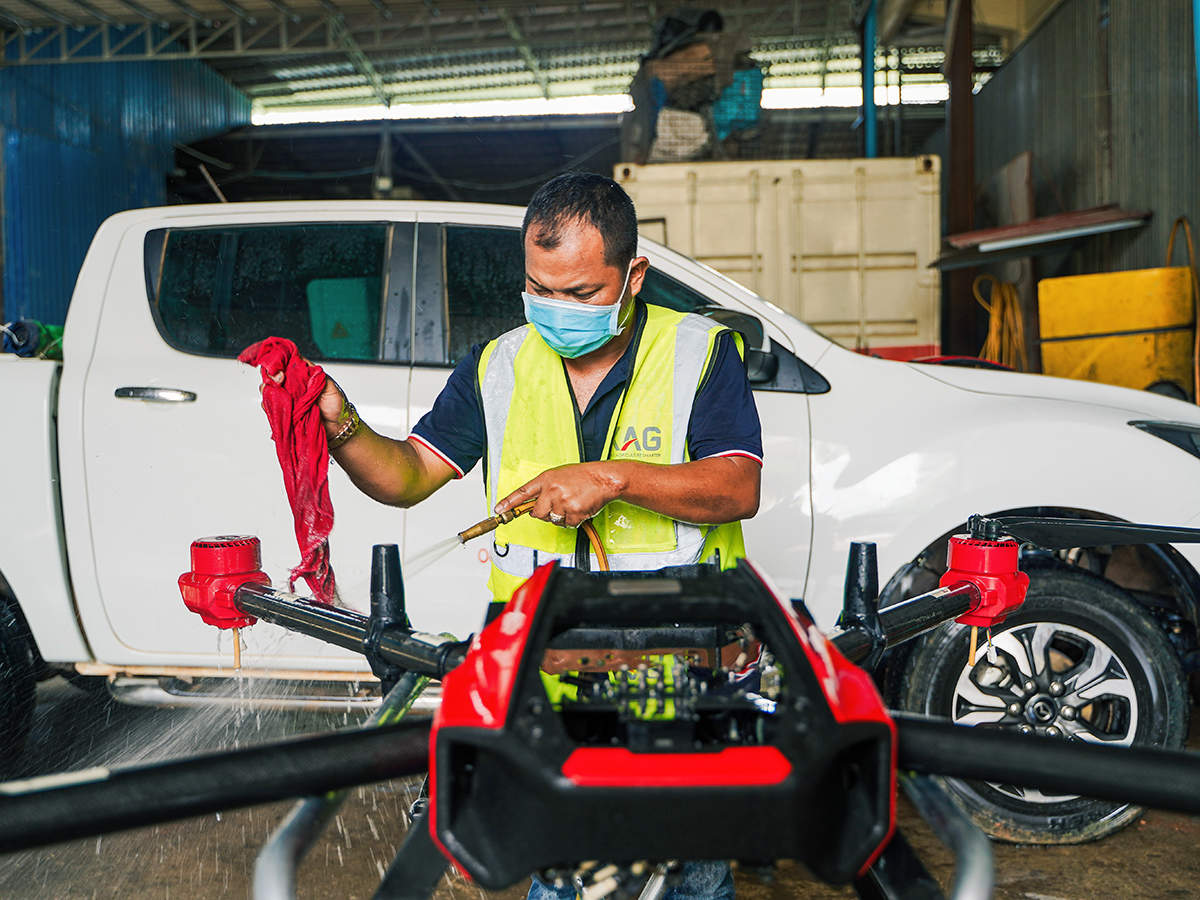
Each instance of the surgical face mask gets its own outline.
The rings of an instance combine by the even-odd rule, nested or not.
[[[629,320],[621,321],[622,305],[632,272],[631,261],[618,301],[609,305],[593,305],[577,301],[564,301],[541,297],[522,291],[526,321],[533,325],[545,342],[559,355],[566,358],[577,358],[598,349],[621,332]]]

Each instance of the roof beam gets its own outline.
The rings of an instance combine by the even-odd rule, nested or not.
[[[43,15],[61,25],[68,26],[72,24],[71,20],[54,10],[46,6],[37,0],[21,0],[24,4],[40,12]]]
[[[88,13],[101,22],[107,25],[117,25],[116,20],[96,7],[86,0],[69,0],[72,4]]]
[[[145,22],[173,30],[186,23],[196,28],[197,41],[179,46],[167,46],[121,56],[122,60],[153,59],[243,59],[249,47],[253,45],[253,55],[261,60],[279,56],[314,56],[334,54],[342,56],[347,52],[346,44],[332,32],[329,16],[296,16],[287,20],[288,27],[280,29],[278,21],[250,32],[248,24],[232,15],[215,28],[205,28],[192,20],[166,21],[146,11]],[[342,27],[362,53],[402,53],[408,56],[418,54],[423,59],[488,50],[513,50],[509,37],[461,41],[448,34],[436,34],[427,40],[413,32],[376,35],[347,23]],[[110,41],[124,43],[130,24],[95,26],[108,29]],[[30,30],[36,26],[5,12],[0,14],[0,23],[7,19],[11,24],[10,30]],[[22,59],[5,61],[5,65],[53,65],[62,59]],[[97,54],[79,54],[73,61],[108,61],[113,56]],[[595,35],[595,43],[623,41],[625,36],[619,33]],[[635,64],[639,49],[631,46],[627,52],[629,64]],[[523,67],[523,61],[513,57],[512,62]]]
[[[247,23],[252,25],[257,23],[257,19],[244,8],[232,0],[218,0],[219,3],[239,18]]]
[[[423,171],[440,187],[445,191],[451,200],[458,201],[462,199],[454,186],[445,180],[402,132],[389,130],[404,149]]]
[[[375,135],[386,127],[390,129],[393,138],[398,139],[403,135],[424,134],[454,134],[466,132],[493,131],[539,133],[557,130],[615,129],[618,125],[618,114],[591,114],[578,116],[562,117],[561,121],[547,122],[544,117],[516,117],[500,119],[431,119],[339,122],[335,127],[338,135]],[[221,141],[261,141],[282,140],[289,141],[305,138],[328,138],[331,132],[329,124],[301,124],[244,126],[221,137]]]
[[[390,107],[391,99],[378,72],[354,39],[340,14],[334,14],[329,17],[329,24],[333,37],[341,44],[355,69],[367,82],[375,95],[385,107]],[[328,9],[333,8],[326,1],[321,4]]]
[[[298,22],[302,20],[297,12],[281,0],[265,0],[272,8],[282,15],[287,17],[294,22]]]
[[[168,2],[189,17],[195,21],[200,22],[206,25],[210,24],[210,20],[192,7],[184,0],[168,0]]]
[[[21,59],[36,59],[38,53],[56,40],[60,40],[65,30],[61,25],[52,29],[39,29],[45,32],[44,36],[38,38],[36,32],[33,33],[35,40],[32,46],[26,41],[26,35],[23,31],[19,40],[19,53]]]
[[[76,41],[62,54],[38,58],[27,52],[3,61],[5,65],[50,65],[65,62],[100,62],[113,60],[186,59],[228,60],[234,66],[251,56],[263,67],[277,66],[271,59],[287,55],[298,59],[326,56],[350,63],[349,72],[362,88],[360,95],[395,102],[416,85],[403,86],[400,80],[431,77],[430,66],[445,65],[447,58],[462,55],[462,78],[480,80],[490,70],[516,93],[528,92],[532,76],[542,97],[563,80],[580,81],[569,58],[601,46],[612,71],[589,68],[585,80],[619,88],[645,46],[645,26],[611,13],[611,0],[603,7],[588,2],[583,13],[574,15],[578,3],[536,7],[441,3],[441,16],[423,12],[410,18],[410,0],[379,0],[393,11],[390,21],[359,0],[298,7],[298,0],[224,0],[259,19],[255,26],[234,14],[217,16],[217,1],[176,0],[199,14],[220,18],[220,25],[205,26],[178,12],[163,13],[169,0],[157,0],[153,13],[145,7],[149,0],[36,0],[40,4],[81,11],[63,14],[86,22],[88,7],[120,21],[131,17],[115,10],[126,9],[173,34],[181,27],[190,29],[178,43],[128,39],[138,25],[91,22],[99,31],[99,40]],[[795,35],[787,24],[765,25],[769,12],[792,7],[745,0],[747,30],[760,54],[770,61],[799,54],[813,63],[812,71],[819,79],[821,66],[832,72],[840,56],[838,19],[848,8],[844,1],[819,8],[819,18],[825,21],[825,36],[816,20],[811,36]],[[0,27],[15,35],[36,27],[24,13],[8,13],[6,0],[0,0]],[[378,68],[381,54],[390,54],[403,69]],[[429,84],[444,86],[445,79],[435,74]],[[810,6],[801,5],[805,21],[810,21]],[[516,29],[517,39],[509,32],[505,19]]]
[[[900,31],[910,13],[915,5],[916,0],[880,0],[879,19],[879,46],[887,46]]]
[[[9,12],[0,12],[0,23],[6,23],[16,30],[28,30],[32,28],[32,23]]]
[[[146,20],[164,27],[168,26],[168,22],[159,15],[148,10],[133,0],[116,0],[122,5],[133,12],[139,15]]]
[[[82,52],[99,40],[102,47],[102,40],[104,32],[102,26],[84,26],[86,27],[70,29],[77,34],[81,34],[81,38],[72,46],[70,42],[69,33],[65,29],[61,38],[60,51],[60,57],[64,59],[70,59]]]
[[[268,23],[256,32],[244,35],[242,39],[241,47],[243,51],[251,52],[249,51],[257,52],[256,46],[259,42],[273,33],[280,36],[285,25],[284,18],[282,15],[279,19]]]
[[[516,21],[508,10],[503,7],[498,7],[495,14],[505,26],[526,65],[545,98],[550,99],[549,79],[541,68],[524,34]]]
[[[111,43],[111,35],[108,44],[108,48],[102,58],[106,60],[112,58],[128,45],[140,38],[144,38],[147,46],[152,46],[152,35],[150,22],[139,26],[133,27],[116,43]]]

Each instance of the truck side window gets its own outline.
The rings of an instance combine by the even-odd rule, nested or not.
[[[235,357],[246,346],[269,335],[291,338],[308,359],[373,361],[381,359],[381,320],[388,225],[345,223],[232,228],[172,229],[147,236],[147,267],[151,300],[161,334],[175,348],[200,355]]]
[[[422,225],[420,229],[418,257],[418,298],[429,299],[434,293],[443,297],[448,321],[447,362],[453,364],[466,355],[474,344],[483,343],[525,322],[520,293],[524,285],[523,256],[519,230],[513,228],[447,225],[438,227]],[[646,277],[640,297],[647,302],[686,312],[696,311],[713,306],[708,298],[670,277],[651,268]],[[440,241],[434,234],[435,227],[441,232]]]
[[[681,312],[694,312],[713,305],[712,301],[705,296],[657,270],[652,265],[645,276],[639,298],[648,303],[669,308]]]
[[[524,265],[520,231],[512,228],[456,226],[447,225],[442,228],[444,252],[443,280],[448,322],[448,362],[455,363],[469,352],[474,343],[483,343],[525,323],[521,293],[524,286]]]

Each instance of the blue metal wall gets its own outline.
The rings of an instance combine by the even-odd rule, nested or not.
[[[203,63],[190,61],[126,62],[0,68],[0,137],[2,141],[3,289],[0,321],[29,317],[62,324],[78,270],[97,224],[116,211],[165,203],[165,177],[174,167],[174,145],[211,136],[250,122],[250,100]]]

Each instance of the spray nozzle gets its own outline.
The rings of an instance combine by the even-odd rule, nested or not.
[[[486,519],[466,529],[458,534],[459,542],[464,543],[489,532],[527,512],[531,509],[536,501],[527,501],[501,513]]]

